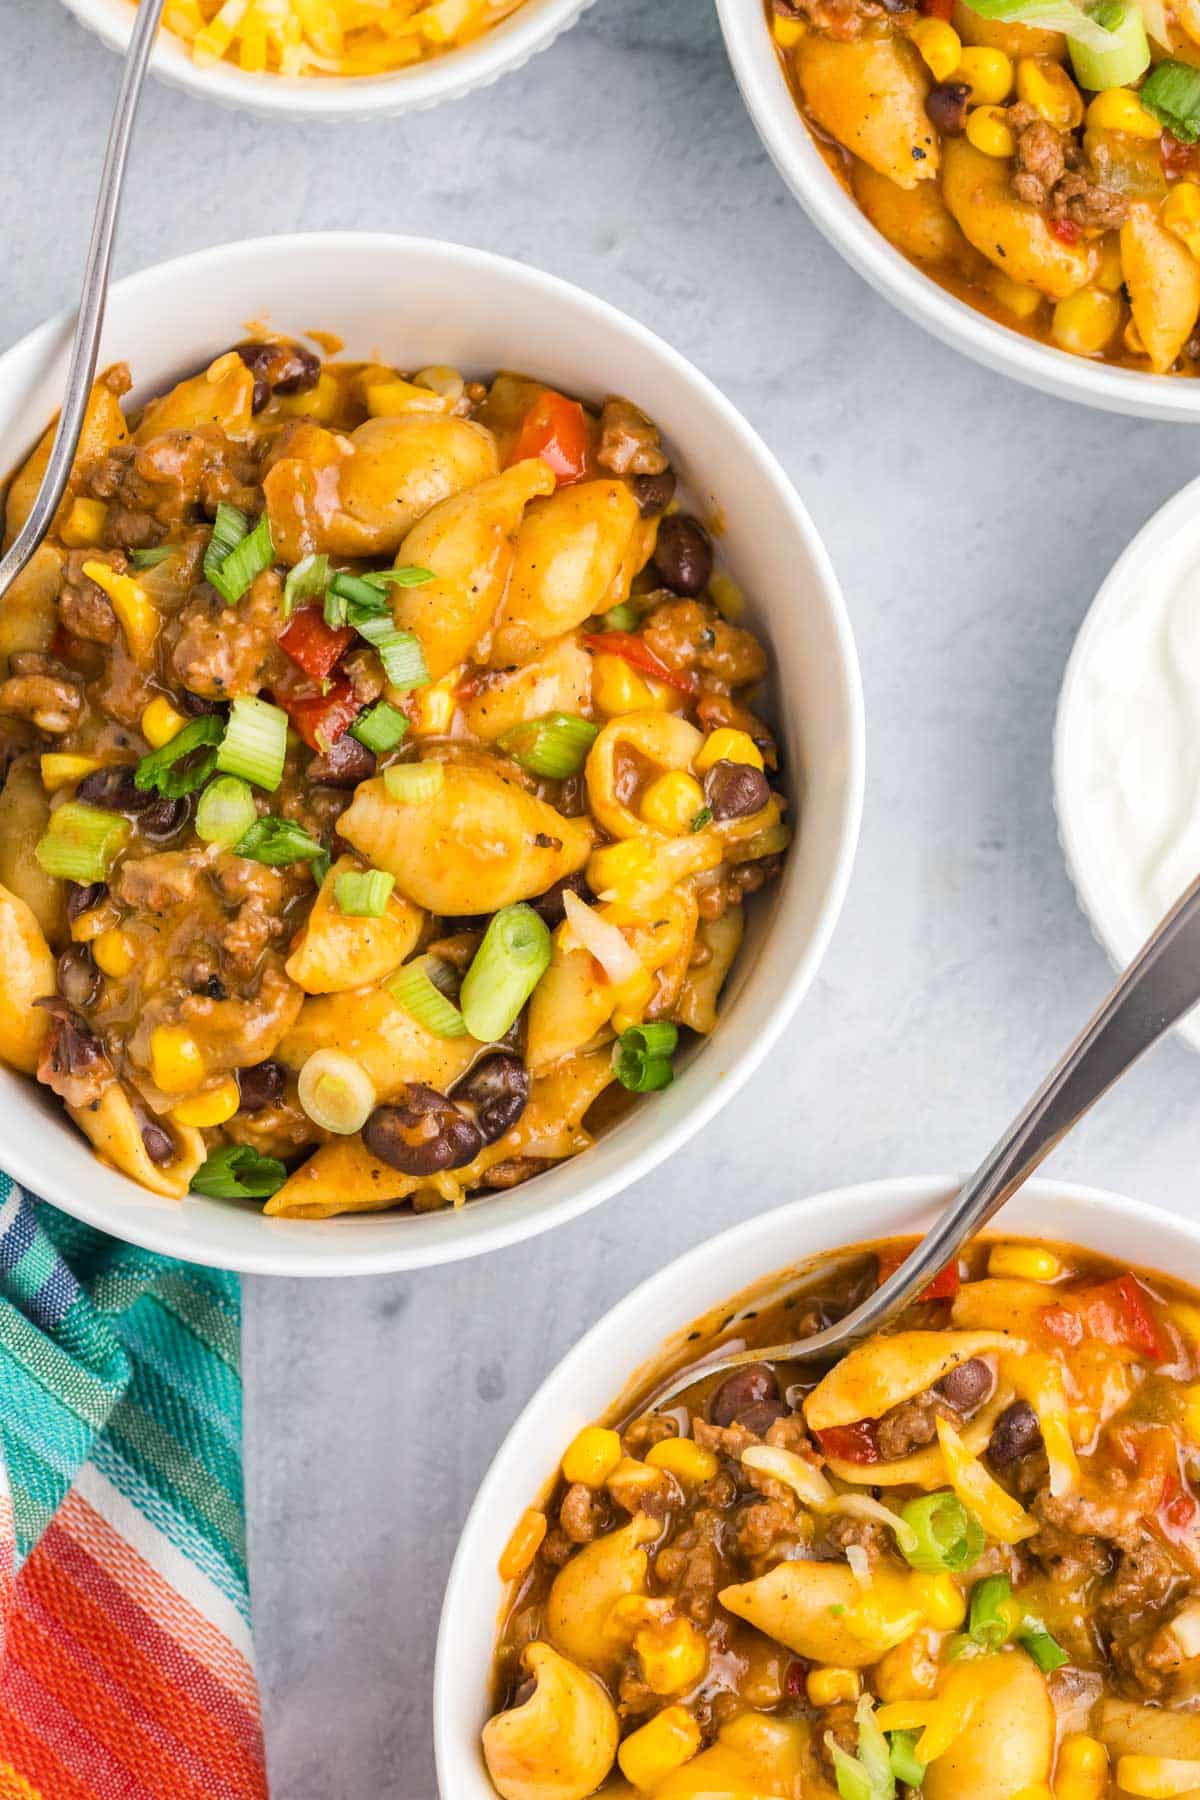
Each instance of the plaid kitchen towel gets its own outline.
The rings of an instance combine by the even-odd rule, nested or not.
[[[0,1173],[0,1797],[4,1800],[264,1800],[267,1784],[251,1639],[243,1507],[237,1278],[154,1255],[112,1239],[27,1196]]]

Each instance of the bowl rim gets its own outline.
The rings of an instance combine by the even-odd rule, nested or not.
[[[333,1248],[311,1224],[312,1247],[297,1251],[293,1242],[214,1257],[184,1243],[168,1225],[171,1210],[132,1211],[120,1233],[147,1249],[252,1274],[331,1276],[384,1273],[443,1264],[498,1250],[578,1217],[644,1177],[695,1136],[750,1079],[792,1020],[827,950],[843,905],[857,850],[865,787],[866,731],[861,673],[847,607],[828,552],[791,478],[757,431],[709,377],[649,328],[600,297],[524,262],[444,240],[377,232],[313,232],[237,240],[158,263],[123,278],[112,291],[119,298],[159,284],[184,286],[209,274],[231,255],[275,259],[321,257],[332,249],[437,255],[457,278],[521,282],[614,330],[657,362],[701,400],[739,451],[772,479],[776,499],[806,548],[833,646],[844,698],[844,748],[838,768],[840,805],[829,854],[831,870],[811,931],[798,954],[779,970],[779,985],[761,1029],[737,1059],[723,1063],[681,1119],[654,1135],[603,1178],[584,1176],[574,1190],[546,1206],[483,1218],[468,1233],[453,1234],[449,1226],[436,1245],[406,1248],[402,1229],[386,1249]],[[45,1172],[38,1168],[36,1138],[0,1143],[0,1162],[15,1181],[93,1226],[114,1230],[111,1203],[93,1198],[87,1181],[48,1193]],[[73,312],[69,309],[29,332],[0,356],[0,392],[17,362],[43,358],[68,338]],[[80,1139],[81,1176],[94,1154]],[[782,929],[771,924],[763,937],[782,943]]]
[[[1141,946],[1135,942],[1122,949],[1127,936],[1116,897],[1100,875],[1075,805],[1078,782],[1075,760],[1076,724],[1080,708],[1087,704],[1082,682],[1096,641],[1107,627],[1109,616],[1132,572],[1147,564],[1180,527],[1194,522],[1200,503],[1200,480],[1197,476],[1154,511],[1124,547],[1101,582],[1078,629],[1064,671],[1055,714],[1053,749],[1053,788],[1058,837],[1079,907],[1114,969],[1121,972]],[[1172,1029],[1173,1036],[1200,1051],[1200,1016],[1187,1014]]]
[[[654,1353],[644,1349],[639,1321],[657,1290],[701,1279],[728,1254],[736,1266],[749,1248],[754,1253],[784,1236],[792,1225],[801,1246],[793,1257],[779,1262],[775,1248],[748,1283],[766,1279],[809,1256],[830,1254],[875,1236],[840,1238],[830,1250],[803,1249],[803,1238],[820,1237],[822,1222],[885,1204],[904,1219],[914,1208],[930,1208],[957,1190],[963,1175],[887,1177],[802,1196],[719,1232],[653,1272],[602,1314],[543,1377],[500,1442],[486,1470],[460,1532],[439,1618],[432,1701],[435,1764],[442,1800],[464,1800],[447,1782],[448,1775],[457,1775],[463,1754],[461,1676],[450,1641],[459,1612],[469,1609],[468,1589],[477,1540],[495,1519],[515,1518],[505,1484],[510,1464],[522,1454],[524,1436],[535,1429],[552,1396],[558,1411],[575,1378],[624,1338],[641,1364]],[[1182,1213],[1068,1179],[1050,1179],[1035,1175],[1023,1184],[1012,1204],[1033,1204],[1051,1218],[1056,1201],[1086,1209],[1100,1224],[1144,1223],[1149,1241],[1164,1230],[1181,1234],[1200,1253],[1200,1224]],[[671,1337],[685,1321],[670,1318],[656,1341]],[[538,1476],[535,1471],[528,1485],[528,1505],[536,1504]],[[1023,1224],[1019,1235],[1055,1237]],[[478,1745],[479,1720],[471,1726],[473,1744]],[[613,1382],[613,1399],[620,1393],[619,1376]]]
[[[1200,421],[1200,379],[1145,373],[1094,362],[1040,343],[993,319],[948,291],[900,253],[866,217],[823,160],[791,95],[759,0],[715,0],[725,44],[743,100],[776,168],[813,223],[867,282],[917,324],[984,366],[1056,397],[1118,413],[1176,422]]]
[[[475,41],[431,59],[376,76],[287,77],[271,73],[250,73],[225,62],[209,66],[197,66],[183,43],[163,26],[152,54],[151,70],[165,81],[223,105],[273,116],[304,116],[330,120],[424,109],[462,96],[518,68],[569,28],[593,0],[526,0],[524,5]],[[62,0],[69,12],[109,48],[123,53],[127,47],[134,16],[133,0]]]

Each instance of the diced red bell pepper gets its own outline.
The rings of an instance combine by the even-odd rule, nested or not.
[[[313,696],[278,696],[293,725],[308,746],[321,753],[327,753],[358,716],[361,708],[348,681],[339,679],[331,683],[326,693]]]
[[[881,1460],[875,1433],[875,1421],[863,1420],[846,1426],[830,1427],[815,1434],[822,1450],[827,1456],[843,1461],[864,1465],[875,1464]]]
[[[803,1660],[795,1659],[788,1663],[785,1675],[785,1691],[789,1698],[798,1700],[804,1696],[806,1683],[807,1665]]]
[[[1190,1491],[1185,1490],[1177,1475],[1169,1475],[1164,1484],[1158,1515],[1159,1522],[1167,1536],[1181,1536],[1187,1533],[1194,1523],[1198,1509],[1196,1500]]]
[[[332,628],[325,622],[321,608],[309,605],[296,612],[279,638],[278,643],[306,674],[318,681],[326,680],[357,634],[353,627]]]
[[[697,691],[697,683],[691,675],[669,668],[637,634],[629,632],[613,631],[586,635],[583,640],[585,647],[593,652],[611,654],[621,657],[633,667],[659,681],[690,695]]]
[[[960,1290],[961,1281],[957,1259],[945,1266],[916,1297],[918,1303],[954,1298]],[[897,1253],[886,1253],[879,1256],[878,1281],[877,1285],[881,1285],[900,1265],[905,1258]]]
[[[554,474],[558,486],[570,485],[582,479],[586,471],[589,436],[587,422],[582,405],[553,390],[545,390],[539,395],[525,416],[509,457],[510,463],[536,457],[546,462]]]
[[[1062,1303],[1042,1309],[1041,1324],[1048,1335],[1070,1348],[1078,1344],[1084,1336],[1159,1363],[1170,1354],[1170,1344],[1154,1312],[1151,1296],[1131,1272],[1116,1279],[1064,1296]]]
[[[1075,221],[1065,217],[1050,220],[1050,232],[1060,241],[1069,246],[1077,245],[1082,235],[1081,228]]]

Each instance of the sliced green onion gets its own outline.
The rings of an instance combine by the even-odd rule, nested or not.
[[[394,1000],[426,1029],[436,1036],[444,1038],[456,1038],[467,1034],[467,1026],[459,1009],[441,992],[427,971],[427,959],[419,958],[402,967],[384,984]]]
[[[269,791],[275,791],[282,777],[287,749],[287,715],[282,709],[256,696],[239,696],[233,700],[227,728],[216,756],[216,766],[221,772],[239,776]]]
[[[632,632],[639,626],[641,616],[639,610],[632,602],[626,601],[604,613],[600,619],[600,629],[605,632],[621,631]]]
[[[997,1649],[1014,1634],[1019,1622],[1009,1578],[1004,1575],[994,1575],[979,1581],[972,1589],[968,1619],[968,1636],[975,1643],[989,1649]]]
[[[691,822],[690,831],[693,835],[706,828],[712,821],[714,816],[711,808],[706,806],[698,811]]]
[[[345,1053],[332,1049],[322,1049],[312,1053],[303,1064],[299,1075],[297,1096],[304,1112],[318,1126],[337,1135],[351,1135],[361,1129],[376,1105],[377,1095],[370,1077],[361,1064]]]
[[[1168,60],[1158,64],[1147,78],[1138,95],[1142,105],[1181,142],[1194,144],[1200,136],[1200,70],[1182,62]]]
[[[295,607],[304,600],[320,598],[325,594],[329,579],[329,559],[327,555],[314,553],[306,556],[290,570],[285,580],[283,602],[283,616],[285,620],[290,618]]]
[[[579,716],[560,712],[552,712],[539,718],[523,722],[503,733],[498,740],[500,745],[518,764],[531,773],[549,779],[564,779],[580,772],[599,730],[596,724]]]
[[[549,964],[552,952],[551,933],[545,921],[528,905],[521,903],[502,908],[493,916],[461,985],[460,1004],[469,1032],[482,1042],[496,1042],[508,1032]]]
[[[253,531],[241,539],[220,564],[210,568],[206,555],[205,568],[206,578],[228,604],[236,604],[260,574],[271,567],[275,557],[275,553],[268,515],[264,512]]]
[[[662,1090],[673,1081],[673,1068],[670,1060],[678,1041],[677,1026],[664,1022],[656,1022],[648,1025],[632,1026],[622,1033],[613,1047],[612,1062],[618,1080],[628,1091],[641,1093]]]
[[[842,1800],[895,1800],[895,1784],[888,1742],[878,1725],[871,1696],[865,1695],[859,1699],[855,1715],[858,1726],[857,1755],[852,1756],[839,1745],[831,1732],[826,1732],[825,1741],[832,1755],[838,1792]]]
[[[340,911],[347,916],[379,918],[385,915],[395,879],[392,874],[376,869],[364,871],[346,871],[337,877],[334,887],[335,900]]]
[[[154,568],[170,558],[175,553],[175,547],[171,545],[164,545],[159,547],[135,550],[130,553],[129,560],[132,567],[138,570],[145,570]]]
[[[222,567],[227,559],[249,533],[249,521],[245,513],[222,501],[218,506],[214,520],[210,540],[205,552],[203,567],[204,576],[219,593],[223,592],[220,585]]]
[[[193,791],[207,781],[217,766],[217,751],[210,747],[220,742],[227,728],[224,717],[209,714],[193,720],[164,745],[141,759],[134,772],[135,787],[140,791],[155,790],[166,797],[178,798]]]
[[[1083,43],[1101,55],[1109,46],[1105,29],[1071,0],[969,0],[969,10],[986,19],[1006,23],[1019,23],[1044,29],[1062,31],[1072,43]]]
[[[271,866],[280,867],[303,861],[314,861],[325,854],[323,846],[295,821],[268,815],[257,818],[234,847],[236,855]]]
[[[1081,87],[1096,92],[1131,84],[1139,78],[1149,66],[1151,57],[1143,16],[1139,6],[1131,3],[1123,5],[1116,0],[1100,0],[1087,9],[1089,16],[1111,36],[1111,47],[1101,51],[1077,41],[1069,41],[1068,47],[1075,76]]]
[[[407,804],[424,802],[436,796],[444,785],[444,768],[440,762],[396,763],[385,769],[383,777],[386,790],[390,797]]]
[[[1043,1673],[1050,1673],[1071,1661],[1069,1656],[1039,1621],[1026,1618],[1017,1635],[1017,1640]]]
[[[409,728],[409,722],[405,715],[382,699],[361,715],[350,728],[350,734],[366,747],[377,754],[384,754],[395,748],[404,738]]]
[[[391,687],[398,690],[408,690],[429,684],[430,679],[420,642],[412,632],[395,627],[389,612],[386,616],[361,618],[354,621],[359,632],[376,650],[382,661],[386,678]]]
[[[385,586],[389,584],[404,587],[415,587],[424,585],[436,579],[435,572],[417,565],[400,565],[373,572],[365,578],[371,585]]]
[[[891,1772],[895,1779],[915,1788],[919,1788],[924,1780],[926,1765],[920,1762],[914,1753],[918,1735],[916,1731],[892,1732],[889,1737]]]
[[[320,854],[309,860],[309,869],[316,889],[322,887],[332,865],[332,857],[328,849],[323,845]]]
[[[234,776],[223,776],[211,782],[204,790],[198,805],[195,823],[196,834],[204,841],[228,848],[238,843],[256,822],[257,811],[252,790],[246,782]]]
[[[344,572],[336,572],[329,581],[324,600],[324,616],[326,624],[335,629],[351,624],[358,628],[365,617],[390,617],[390,604],[385,593],[364,578]]]
[[[911,1499],[902,1507],[900,1516],[914,1531],[917,1541],[916,1548],[904,1552],[909,1565],[921,1571],[944,1571],[959,1573],[973,1565],[983,1551],[985,1540],[984,1529],[953,1492],[945,1490]]]
[[[230,1145],[211,1152],[190,1183],[191,1191],[214,1198],[270,1198],[287,1180],[287,1171],[283,1163],[272,1157],[262,1155],[251,1147],[243,1145]]]
[[[86,884],[105,880],[115,859],[131,835],[129,821],[121,815],[77,801],[68,801],[51,814],[46,832],[35,845],[34,855],[46,874]]]

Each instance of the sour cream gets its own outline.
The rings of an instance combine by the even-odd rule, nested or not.
[[[1200,870],[1200,484],[1194,483],[1152,519],[1117,563],[1087,617],[1070,660],[1060,702],[1056,754],[1056,795],[1064,847],[1082,904],[1115,963],[1124,966]],[[1181,1029],[1200,1048],[1200,1008]]]

